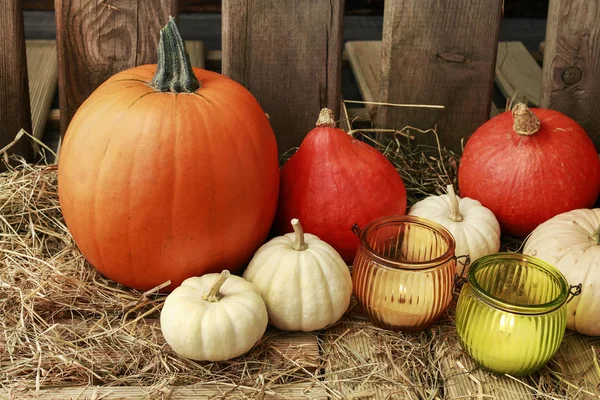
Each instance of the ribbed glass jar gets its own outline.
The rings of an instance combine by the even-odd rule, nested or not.
[[[565,304],[569,295],[569,287],[566,279],[556,268],[545,262],[534,257],[513,253],[497,253],[480,258],[471,265],[468,277],[468,283],[463,286],[459,298],[456,311],[456,326],[461,343],[466,351],[482,366],[496,373],[518,376],[527,375],[545,365],[559,347],[565,332],[566,322],[566,309]]]
[[[456,261],[454,253],[455,241],[451,234],[442,226],[434,222],[423,218],[411,216],[389,216],[372,221],[361,232],[360,244],[354,261],[352,275],[355,296],[367,313],[372,322],[381,327],[392,330],[414,331],[422,329],[433,323],[446,309],[451,301]]]

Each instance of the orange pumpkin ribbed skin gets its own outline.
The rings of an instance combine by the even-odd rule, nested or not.
[[[135,289],[148,290],[168,280],[173,283],[163,291],[171,291],[188,277],[242,267],[265,240],[273,220],[277,205],[279,174],[276,140],[266,115],[254,97],[242,86],[219,74],[195,68],[194,73],[202,85],[193,93],[158,92],[150,85],[157,65],[144,65],[116,74],[99,87],[82,105],[70,123],[61,148],[58,171],[60,202],[65,221],[76,243],[89,262],[110,279]]]

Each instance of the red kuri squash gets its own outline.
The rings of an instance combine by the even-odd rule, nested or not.
[[[305,232],[315,235],[333,247],[348,264],[353,261],[360,240],[352,231],[352,227],[355,223],[362,227],[376,218],[397,214],[403,215],[406,211],[406,189],[401,177],[392,164],[380,153],[372,147],[353,138],[344,131],[335,127],[332,110],[322,109],[315,128],[305,137],[299,149],[281,169],[280,198],[276,221],[278,229],[281,234],[292,231],[289,222],[293,218],[301,219]]]
[[[517,104],[512,111],[503,113],[487,121],[470,137],[464,150],[458,174],[460,192],[462,196],[474,198],[492,211],[498,219],[503,233],[520,237],[524,237],[540,224],[558,214],[578,208],[589,208],[594,204],[600,189],[600,162],[595,147],[583,128],[570,118],[556,111],[547,109],[529,109],[525,104]]]
[[[278,194],[279,174],[276,140],[267,118],[256,99],[242,86],[219,74],[191,67],[183,41],[172,18],[161,32],[157,65],[140,66],[116,74],[99,87],[82,105],[69,125],[61,150],[58,171],[60,205],[67,225],[77,245],[92,265],[108,277],[124,285],[141,290],[147,290],[168,280],[173,283],[164,291],[170,291],[188,277],[242,267],[265,240],[275,215]]]

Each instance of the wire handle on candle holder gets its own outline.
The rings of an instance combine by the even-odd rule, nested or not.
[[[466,268],[470,263],[471,262],[470,257],[468,254],[466,255],[456,256],[454,257],[457,263],[461,265],[462,267],[461,271],[455,275],[454,284],[455,288],[461,285],[465,282],[467,281],[467,277],[465,276],[465,272]],[[461,263],[460,259],[465,259]]]
[[[568,303],[575,297],[580,295],[582,291],[582,283],[577,284],[579,285],[570,285],[569,292],[569,296],[567,300],[567,304]]]
[[[352,227],[351,229],[353,233],[360,237],[362,231],[358,224],[355,223]]]

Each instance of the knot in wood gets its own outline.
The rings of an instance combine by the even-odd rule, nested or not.
[[[458,63],[467,64],[471,62],[470,55],[450,52],[441,52],[436,55],[438,60],[440,60],[453,63]]]
[[[580,67],[574,66],[570,66],[564,70],[562,75],[562,79],[565,84],[570,85],[578,83],[582,78],[583,72]]]

